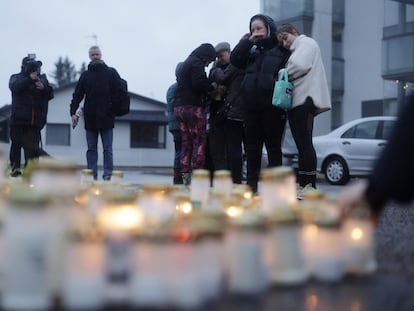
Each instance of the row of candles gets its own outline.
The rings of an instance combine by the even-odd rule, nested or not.
[[[125,303],[135,307],[168,307],[196,309],[205,303],[218,300],[222,293],[256,295],[265,292],[273,284],[284,286],[301,285],[312,279],[328,282],[340,282],[346,273],[363,274],[375,272],[372,228],[365,210],[361,208],[356,216],[341,222],[335,207],[335,201],[319,192],[312,192],[302,201],[296,202],[296,186],[293,171],[285,167],[264,169],[261,174],[260,196],[253,196],[247,185],[233,185],[228,171],[215,171],[213,188],[210,184],[209,171],[194,170],[190,187],[177,187],[165,184],[144,184],[138,188],[122,181],[122,173],[117,181],[92,182],[90,171],[84,170],[80,178],[77,165],[50,160],[40,161],[34,168],[28,181],[3,182],[1,217],[3,226],[0,237],[1,307],[7,310],[48,310],[57,298],[66,309],[95,310],[111,304]]]

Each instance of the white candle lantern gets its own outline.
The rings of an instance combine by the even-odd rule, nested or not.
[[[72,197],[76,195],[80,187],[78,169],[78,164],[67,161],[61,161],[50,158],[41,158],[38,162],[34,163],[30,179],[33,186],[36,190],[44,192],[51,192],[62,197],[67,196]]]
[[[153,183],[147,183],[149,184],[144,184],[140,187],[136,203],[140,208],[143,212],[146,224],[151,225],[158,225],[164,222],[168,221],[172,219],[176,210],[176,200],[173,194],[174,188],[172,185]]]
[[[168,258],[169,262],[168,269],[169,267],[168,277],[169,291],[172,305],[179,309],[187,309],[196,310],[200,308],[204,301],[204,288],[202,271],[200,268],[200,237],[194,228],[185,223],[175,223],[173,226],[173,243],[171,249],[171,256]]]
[[[213,189],[214,187],[215,191],[221,192],[224,194],[225,198],[229,198],[232,189],[233,181],[232,183],[231,172],[228,170],[218,170],[214,172],[213,185]]]
[[[190,189],[190,195],[193,205],[193,209],[201,209],[205,208],[207,203],[210,189],[210,171],[203,169],[197,169],[192,172],[192,175]]]
[[[274,167],[262,169],[260,176],[261,181],[260,186],[261,200],[262,211],[266,214],[271,213],[273,209],[280,207],[288,206],[296,202],[296,191],[295,176],[292,169],[288,167],[279,166],[281,167]]]
[[[12,187],[6,199],[6,205],[4,219],[4,247],[3,252],[4,260],[3,264],[2,293],[0,304],[4,310],[47,310],[52,307],[52,294],[49,287],[51,256],[51,239],[54,233],[54,224],[58,221],[49,205],[49,197],[34,191],[27,186],[22,185],[18,187]]]
[[[370,219],[370,214],[368,208],[364,207],[360,207],[353,210],[350,216],[344,222],[344,226],[343,230],[345,250],[344,251],[347,272],[358,274],[364,274],[373,273],[376,269],[377,266],[375,257],[374,240],[374,230],[373,225]]]
[[[83,229],[74,229],[70,232],[68,245],[67,256],[64,269],[64,276],[61,296],[65,309],[74,310],[95,310],[103,308],[105,300],[105,258],[104,235],[94,228],[90,227]]]
[[[171,248],[172,242],[169,232],[163,228],[145,228],[133,238],[133,259],[131,277],[129,288],[129,302],[133,307],[142,308],[163,308],[167,306],[170,298],[168,284],[168,274],[171,256]]]
[[[339,282],[343,277],[345,273],[345,268],[343,248],[343,237],[340,223],[338,219],[320,218],[315,223],[318,229],[316,233],[317,234],[314,252],[312,254],[312,274],[315,279],[326,282]]]
[[[267,270],[264,261],[263,248],[265,229],[263,216],[257,211],[253,210],[245,210],[242,214],[237,217],[229,218],[229,227],[225,239],[225,254],[226,258],[225,262],[226,280],[229,292],[234,294],[251,295],[256,295],[263,292],[268,288],[269,282],[267,274]]]
[[[306,265],[302,246],[301,231],[302,227],[297,214],[292,208],[281,208],[273,211],[267,218],[268,229],[267,230],[265,248],[265,258],[270,271],[271,282],[281,285],[295,285],[302,284],[309,278],[309,271]]]
[[[113,170],[112,173],[111,180],[116,183],[122,183],[123,181],[124,175],[123,171],[117,170]]]
[[[85,185],[89,185],[94,181],[93,170],[91,169],[82,169],[81,172],[81,184]]]
[[[112,193],[106,192],[104,198],[104,204],[97,216],[97,220],[99,227],[106,235],[106,255],[107,261],[106,269],[107,285],[106,298],[109,304],[113,304],[124,303],[128,297],[128,291],[132,260],[131,245],[131,235],[141,229],[143,222],[143,217],[142,213],[135,204],[135,192],[122,188],[117,188],[117,191]]]

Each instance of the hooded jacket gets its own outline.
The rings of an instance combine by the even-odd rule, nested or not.
[[[177,87],[175,99],[175,106],[184,106],[188,105],[193,106],[205,107],[206,104],[204,99],[206,95],[214,89],[206,74],[205,69],[206,65],[216,58],[216,53],[212,44],[204,43],[194,50],[184,62],[181,67],[177,75]]]
[[[111,109],[111,95],[113,91],[117,89],[117,83],[120,83],[121,79],[118,73],[114,68],[108,67],[105,63],[101,62],[102,63],[95,64],[89,63],[87,71],[83,72],[79,79],[75,89],[70,107],[70,114],[74,115],[80,103],[85,96],[84,107],[84,111],[85,129],[90,130],[102,130],[114,128],[114,124],[115,116]]]
[[[276,33],[277,29],[273,19],[265,15],[259,14],[252,17],[250,21],[249,28],[251,29],[252,20],[258,19],[262,20],[268,29],[268,37],[255,43],[247,39],[243,39],[236,45],[231,54],[230,59],[231,64],[241,69],[245,69],[245,75],[242,82],[242,90],[243,96],[247,110],[261,110],[268,106],[272,105],[272,99],[274,86],[279,70],[284,67],[289,56],[290,52],[282,47],[278,42]]]
[[[31,126],[39,129],[39,130],[43,128],[47,121],[48,101],[54,97],[53,90],[48,81],[46,75],[42,74],[38,76],[40,81],[44,84],[44,90],[39,90],[36,88],[35,81],[30,78],[29,74],[24,72],[23,67],[21,72],[17,74],[13,74],[10,78],[9,83],[9,87],[12,93],[12,104],[10,125],[20,125]]]

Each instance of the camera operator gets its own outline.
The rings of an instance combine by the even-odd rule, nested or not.
[[[40,143],[40,132],[46,123],[48,108],[48,101],[53,98],[53,89],[50,85],[45,74],[41,74],[42,61],[37,61],[34,54],[30,54],[22,59],[21,73],[13,74],[10,78],[9,85],[12,95],[12,104],[10,124],[10,135],[11,141],[10,154],[11,176],[15,177],[20,175],[21,148],[23,147],[26,161],[40,157],[41,152]]]

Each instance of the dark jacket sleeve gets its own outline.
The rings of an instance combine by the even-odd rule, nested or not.
[[[84,77],[85,79],[84,72],[79,79],[77,84],[76,85],[72,98],[72,100],[70,106],[70,114],[71,116],[75,114],[77,109],[78,109],[80,103],[83,99],[85,95],[84,82]]]
[[[369,179],[369,185],[366,194],[367,200],[374,212],[380,212],[387,201],[391,200],[395,200],[406,204],[414,198],[414,160],[414,96],[411,96],[400,112],[399,116],[389,138],[387,145],[374,165],[373,173]]]
[[[191,73],[191,83],[194,90],[204,93],[205,92],[209,92],[213,90],[214,88],[209,80],[206,75],[203,64],[200,62],[195,62],[192,64]]]
[[[9,87],[12,92],[17,94],[21,93],[25,91],[30,87],[32,83],[32,79],[29,76],[21,74],[15,74],[10,77],[9,83]]]
[[[254,43],[247,39],[243,39],[239,41],[239,42],[234,48],[231,53],[230,58],[230,62],[236,67],[241,69],[245,69],[248,63],[248,62],[250,55],[250,51],[254,44]]]
[[[51,87],[47,78],[46,75],[42,74],[39,78],[42,83],[43,83],[44,87],[44,88],[41,92],[43,98],[48,101],[54,98],[54,92],[52,87]]]

